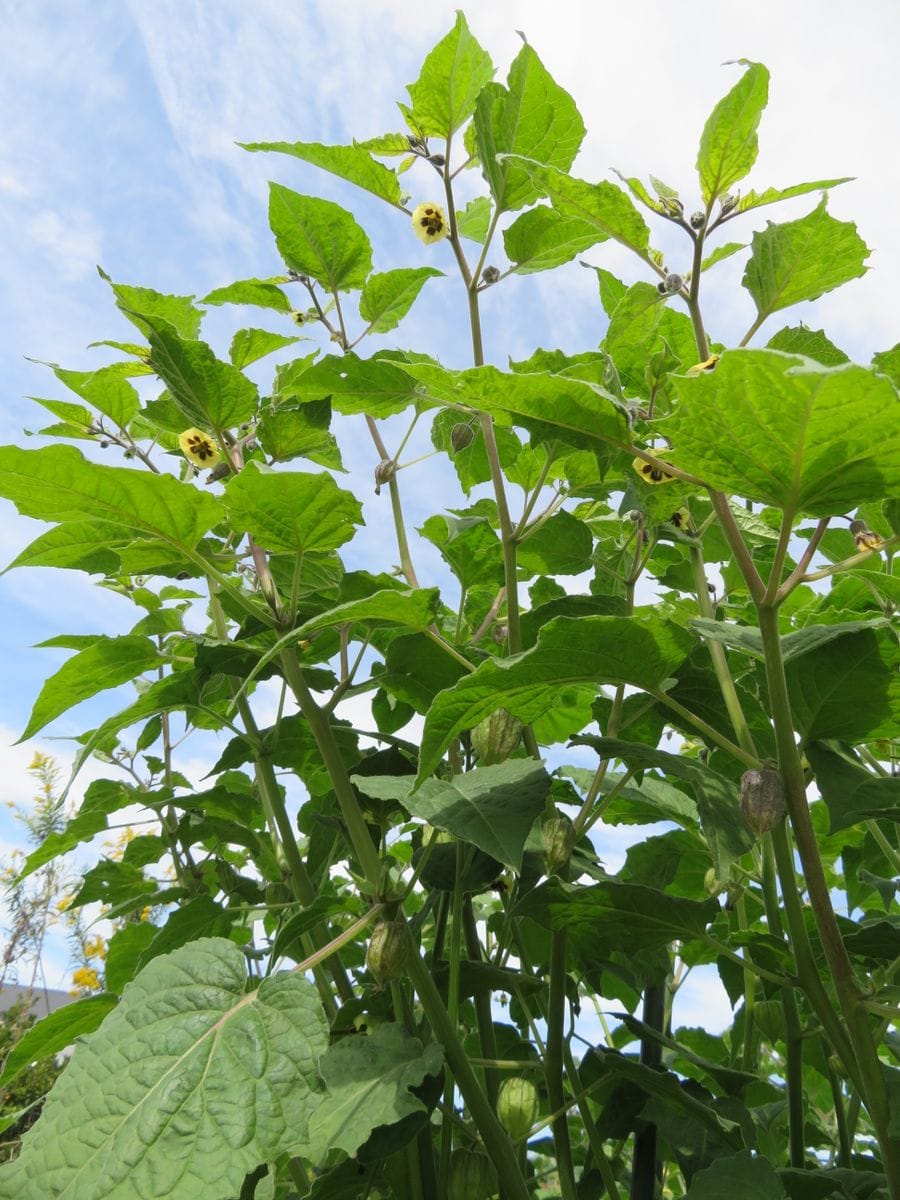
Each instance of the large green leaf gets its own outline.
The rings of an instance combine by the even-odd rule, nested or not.
[[[806,747],[806,755],[816,775],[816,784],[829,811],[829,826],[831,834],[874,818],[900,821],[900,782],[895,778],[874,775],[858,763],[824,745],[812,744]]]
[[[0,1086],[7,1088],[18,1075],[38,1060],[49,1055],[59,1054],[75,1043],[77,1039],[91,1033],[98,1028],[108,1013],[116,1007],[118,1000],[116,996],[104,993],[82,999],[76,1003],[66,1005],[50,1013],[29,1028],[9,1051],[0,1074]]]
[[[279,251],[286,265],[291,269],[318,282],[330,292],[361,288],[371,271],[372,251],[367,235],[352,215],[340,206],[325,199],[302,195],[275,183],[270,183],[269,221]]]
[[[412,103],[409,119],[413,128],[426,136],[450,137],[474,112],[479,93],[495,72],[490,58],[469,31],[463,12],[459,11],[453,28],[426,57],[417,81],[407,87]]]
[[[477,516],[458,517],[434,515],[428,518],[418,531],[440,550],[441,554],[465,589],[480,585],[502,586],[503,578],[503,551],[499,536],[485,517]]]
[[[257,426],[257,434],[260,445],[274,461],[285,462],[298,457],[304,457],[317,464],[335,470],[344,470],[337,442],[330,430],[332,410],[330,401],[327,397],[323,400],[292,406],[283,405],[264,413]]]
[[[502,706],[528,724],[548,711],[557,701],[561,690],[576,684],[599,683],[629,684],[642,689],[656,689],[674,674],[695,643],[689,632],[649,612],[634,618],[606,616],[553,619],[541,629],[536,647],[505,660],[488,660],[452,687],[438,694],[427,717],[420,754],[419,783],[434,771],[451,740]]]
[[[526,43],[511,64],[506,88],[499,84],[488,83],[479,94],[474,120],[478,156],[499,212],[516,210],[533,203],[541,193],[528,174],[512,159],[497,157],[509,154],[523,157],[567,171],[574,160],[585,134],[585,127],[572,97],[553,80],[532,48]]]
[[[502,372],[491,365],[455,372],[427,363],[397,364],[409,375],[420,381],[420,391],[438,402],[449,405],[464,405],[494,414],[504,414],[518,425],[539,433],[541,440],[558,438],[583,450],[586,439],[624,445],[630,441],[626,415],[613,396],[598,385],[570,377],[545,373],[524,374]]]
[[[718,1157],[711,1165],[696,1173],[687,1192],[686,1200],[719,1200],[723,1197],[731,1197],[735,1200],[783,1200],[786,1194],[777,1174],[769,1160],[747,1150],[730,1157]]]
[[[572,739],[574,744],[591,745],[602,759],[619,759],[634,769],[653,768],[660,770],[663,775],[685,780],[694,792],[702,828],[718,879],[727,879],[731,863],[741,858],[753,846],[753,838],[740,816],[738,792],[735,784],[700,761],[658,750],[645,745],[590,735],[581,735]]]
[[[412,815],[469,843],[516,871],[520,869],[525,842],[532,825],[545,806],[551,781],[543,767],[531,760],[509,760],[503,763],[479,768],[448,780],[429,779],[417,791],[412,792],[413,780],[408,777],[386,776],[354,776],[353,781],[365,795],[401,802]]]
[[[283,335],[267,330],[256,328],[244,328],[235,333],[230,346],[229,355],[232,365],[240,370],[277,350],[300,341],[299,337]]]
[[[395,328],[410,309],[428,279],[437,276],[442,276],[443,272],[431,267],[402,268],[370,276],[366,281],[360,298],[359,309],[361,318],[369,323],[372,332],[385,333]]]
[[[861,620],[822,625],[811,625],[782,636],[781,641],[782,658],[785,663],[839,638],[867,629],[875,629],[889,624],[889,618],[880,617],[869,620]],[[720,641],[744,652],[761,661],[765,658],[762,636],[757,626],[746,626],[728,622],[694,618],[689,624],[707,640]]]
[[[341,356],[327,356],[283,384],[282,395],[304,403],[330,396],[334,410],[347,415],[365,414],[379,419],[398,413],[416,401],[414,387],[401,365],[385,357],[377,359],[360,359],[354,352]]]
[[[293,308],[288,297],[279,285],[289,282],[289,276],[281,276],[263,280],[257,279],[241,280],[214,290],[203,299],[203,303],[215,305],[229,303],[269,308],[284,313],[290,313]]]
[[[130,540],[129,531],[122,529],[117,536],[111,533],[110,526],[103,522],[71,521],[54,527],[40,535],[12,560],[4,571],[21,566],[45,566],[83,570],[92,574],[114,574],[119,564],[119,558],[112,547]]]
[[[642,217],[625,192],[608,181],[591,184],[527,158],[512,160],[529,175],[536,188],[549,197],[555,209],[564,217],[579,218],[594,228],[598,236],[595,240],[614,239],[637,253],[642,258],[649,262],[649,230]]]
[[[434,623],[440,611],[439,589],[435,588],[408,591],[391,589],[379,591],[358,600],[349,601],[308,620],[297,630],[298,634],[305,635],[320,629],[353,624],[400,626],[418,630],[425,630]]]
[[[758,150],[757,127],[768,98],[769,72],[763,65],[740,60],[740,65],[746,65],[747,69],[738,82],[723,99],[718,102],[706,123],[702,134],[696,164],[704,200],[709,207],[717,197],[727,193],[732,185],[746,176],[756,161]]]
[[[547,270],[570,261],[579,253],[605,239],[595,226],[579,217],[564,216],[554,209],[538,206],[521,214],[503,233],[504,248],[517,273],[524,274]]]
[[[146,336],[149,322],[155,324],[160,321],[172,326],[178,335],[186,339],[195,339],[198,335],[203,313],[193,305],[194,297],[162,294],[147,288],[114,283],[101,268],[100,274],[110,285],[116,298],[117,305],[124,315]]]
[[[652,354],[666,345],[674,356],[670,369],[677,369],[677,361],[685,368],[696,362],[696,345],[690,320],[687,316],[668,307],[663,301],[656,287],[640,281],[626,290],[617,301],[611,315],[603,346],[614,362],[623,388],[628,395],[649,396],[648,365]]]
[[[361,505],[352,494],[339,488],[330,475],[324,472],[318,474],[262,470],[252,463],[229,482],[226,490],[225,503],[235,528],[250,534],[261,547],[276,552],[331,551],[353,537],[355,524],[362,524]]]
[[[26,740],[58,716],[80,702],[102,691],[136,679],[144,671],[159,664],[159,652],[154,642],[148,638],[135,636],[99,637],[93,644],[76,654],[46,680],[36,701],[26,727],[19,740]]]
[[[737,350],[724,353],[716,369],[693,377],[673,376],[670,381],[679,401],[674,413],[662,424],[676,449],[671,461],[718,489],[788,510],[821,516],[846,513],[859,504],[900,494],[900,428],[897,393],[888,379],[860,366],[825,368],[806,359],[769,350]]]
[[[396,207],[401,208],[401,189],[395,172],[377,161],[360,145],[342,146],[331,146],[315,143],[276,141],[272,142],[238,143],[243,149],[253,152],[263,151],[284,153],[301,159],[347,180],[385,200]]]
[[[589,526],[564,510],[551,517],[523,539],[518,545],[517,558],[519,565],[531,574],[575,575],[590,568],[593,540]]]
[[[158,538],[177,548],[193,549],[203,534],[222,520],[223,510],[218,500],[168,475],[137,472],[133,469],[103,466],[87,461],[76,449],[66,446],[50,446],[35,450],[0,446],[0,495],[13,501],[21,514],[51,522],[94,521],[106,524],[111,538],[128,529],[137,536]]]
[[[0,1177],[0,1195],[21,1200],[126,1200],[139,1196],[166,1196],[170,1200],[196,1200],[200,1189],[207,1196],[237,1195],[247,1171],[304,1142],[310,1117],[319,1103],[315,1065],[327,1046],[327,1028],[315,988],[301,976],[286,972],[268,978],[249,992],[244,955],[229,940],[213,939],[196,942],[152,962],[126,989],[120,1003],[75,1054],[53,1090],[36,1125],[24,1139],[21,1155]]]
[[[760,192],[750,190],[741,195],[735,207],[730,211],[735,215],[743,213],[752,209],[778,202],[815,191],[826,191],[843,183],[852,181],[852,177],[842,177],[832,179],[812,181],[783,188],[770,187]]]
[[[776,333],[767,344],[767,348],[790,354],[805,356],[825,366],[837,366],[850,361],[848,356],[830,341],[822,330],[812,330],[802,324],[798,326],[786,327]]]
[[[782,224],[767,223],[766,230],[753,234],[752,253],[745,270],[743,283],[753,298],[758,311],[757,325],[774,312],[800,302],[814,299],[865,273],[869,249],[858,235],[855,223],[835,220],[826,212],[826,197],[817,208],[799,220]]]
[[[850,743],[896,737],[900,727],[900,652],[895,633],[889,629],[859,631],[829,643],[788,663],[786,669],[792,707],[799,726],[808,741],[834,739]]]
[[[235,366],[221,361],[206,343],[182,339],[172,327],[163,322],[146,319],[145,323],[151,348],[150,363],[159,378],[166,384],[172,399],[190,424],[208,430],[223,430],[250,420],[255,414],[259,400],[257,386]]]
[[[669,895],[653,888],[609,879],[588,886],[567,883],[557,878],[552,878],[528,893],[515,909],[516,915],[527,915],[555,930],[566,930],[577,952],[594,957],[601,951],[617,950],[631,952],[662,947],[674,941],[701,937],[720,910],[715,898],[698,901]]]
[[[393,1124],[409,1114],[425,1111],[425,1106],[408,1090],[440,1070],[443,1060],[443,1048],[433,1040],[425,1048],[419,1039],[409,1036],[400,1024],[380,1025],[372,1034],[343,1039],[333,1044],[320,1061],[319,1070],[326,1087],[310,1120],[308,1134],[309,1146],[302,1149],[303,1156],[319,1163],[330,1150],[338,1148],[349,1154],[354,1153],[376,1126]]]
[[[121,429],[125,429],[140,409],[140,404],[137,391],[123,376],[121,365],[115,364],[92,371],[76,371],[54,367],[54,373],[64,384],[101,413],[107,416]]]

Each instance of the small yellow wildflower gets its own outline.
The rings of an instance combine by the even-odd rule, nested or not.
[[[106,944],[105,940],[102,936],[98,935],[93,938],[88,940],[84,944],[84,953],[86,958],[98,958],[102,960],[106,958]]]
[[[72,982],[78,988],[85,990],[99,990],[101,986],[97,971],[89,967],[79,967],[73,971],[72,978]]]
[[[220,458],[219,452],[214,442],[209,435],[196,428],[190,428],[178,436],[179,445],[186,458],[196,466],[201,468],[214,465]]]
[[[652,464],[639,457],[635,457],[632,462],[632,467],[642,478],[646,482],[652,484],[660,484],[674,481],[675,476],[659,467]]]
[[[442,209],[438,205],[431,202],[418,204],[412,215],[412,221],[414,232],[424,243],[429,244],[442,240],[448,234],[448,227],[446,217]]]

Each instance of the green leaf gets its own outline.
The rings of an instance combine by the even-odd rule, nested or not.
[[[308,1146],[302,1149],[303,1156],[319,1163],[332,1148],[353,1154],[377,1126],[393,1124],[409,1114],[425,1111],[425,1106],[408,1090],[440,1070],[443,1059],[442,1047],[433,1041],[425,1048],[417,1038],[409,1037],[400,1024],[379,1025],[373,1033],[344,1039],[333,1044],[319,1062],[319,1070],[326,1087],[309,1122]]]
[[[866,272],[865,260],[871,251],[858,235],[854,222],[839,222],[826,212],[826,197],[819,206],[806,216],[796,221],[777,225],[769,222],[765,230],[754,234],[752,241],[752,252],[744,273],[743,284],[751,294],[758,310],[757,327],[771,314],[796,303],[817,298]]]
[[[275,183],[270,183],[269,221],[279,251],[287,266],[301,275],[310,277],[331,292],[362,288],[371,271],[372,253],[368,237],[351,214],[337,204],[321,198],[305,196]]]
[[[829,829],[831,834],[871,819],[884,819],[900,821],[900,783],[896,778],[876,776],[853,760],[821,744],[811,744],[806,747],[806,755],[816,775],[816,783],[829,812]]]
[[[12,446],[0,448],[0,495],[13,501],[21,514],[52,522],[101,522],[113,537],[128,529],[138,536],[157,538],[179,549],[193,549],[204,533],[220,522],[223,514],[219,500],[165,474],[141,473],[129,468],[107,467],[88,462],[74,447],[50,446],[35,450],[24,450]]]
[[[146,336],[149,325],[154,326],[161,322],[172,326],[180,337],[193,340],[198,336],[203,313],[193,305],[194,296],[180,296],[161,294],[152,289],[114,283],[104,271],[98,268],[102,278],[110,284],[120,311]]]
[[[468,589],[479,584],[501,586],[503,577],[503,553],[499,537],[485,517],[479,516],[458,517],[433,515],[417,531],[436,546],[464,588]]]
[[[746,248],[746,244],[742,243],[731,242],[722,245],[718,247],[701,262],[701,272],[708,270],[717,263],[732,256]]]
[[[96,780],[89,785],[77,814],[68,821],[62,829],[48,834],[37,848],[30,852],[18,880],[23,880],[44,864],[67,853],[83,842],[88,841],[98,833],[108,828],[107,818],[109,814],[140,802],[146,803],[146,794],[141,800],[131,787],[118,781],[108,780]]]
[[[457,213],[457,227],[460,235],[481,244],[485,241],[492,217],[493,207],[489,198],[481,196],[470,200],[463,209]]]
[[[283,405],[264,413],[257,425],[257,435],[260,445],[273,460],[285,462],[297,457],[304,457],[317,464],[336,470],[344,470],[337,441],[329,430],[332,412],[330,401],[327,397],[319,401],[301,404],[297,407]]]
[[[528,725],[555,704],[561,688],[575,684],[602,683],[626,684],[652,691],[673,675],[695,644],[689,633],[670,622],[649,613],[632,618],[605,616],[578,618],[556,618],[541,629],[536,647],[505,660],[490,660],[437,696],[427,717],[421,748],[418,784],[434,771],[451,740],[502,706]]]
[[[755,208],[778,202],[815,191],[827,191],[846,182],[853,181],[851,176],[831,179],[814,181],[782,188],[767,188],[762,193],[751,190],[741,196],[731,213],[737,215]]]
[[[155,926],[146,921],[131,921],[122,925],[109,940],[104,965],[104,982],[110,992],[120,995],[125,987],[135,976],[141,956],[158,932]]]
[[[808,741],[834,739],[853,744],[896,735],[900,713],[900,653],[895,634],[889,629],[859,631],[838,639],[787,664],[786,671],[792,706],[799,727]]]
[[[505,251],[517,273],[524,274],[551,269],[570,261],[578,254],[606,238],[593,224],[577,216],[565,216],[554,209],[538,206],[521,214],[503,233]]]
[[[426,363],[397,364],[409,375],[420,381],[419,393],[445,405],[465,405],[476,410],[506,415],[530,431],[537,431],[541,440],[561,439],[581,449],[585,449],[585,440],[609,442],[617,446],[630,444],[626,415],[614,397],[598,385],[570,377],[542,373],[528,374],[503,372],[490,365],[456,372]]]
[[[332,477],[324,472],[318,474],[264,470],[257,464],[249,464],[240,474],[232,478],[226,487],[225,504],[236,530],[249,533],[260,546],[275,552],[295,552],[332,550],[354,537],[354,524],[362,524],[361,504],[351,493],[338,488]]]
[[[133,680],[144,671],[159,665],[159,652],[153,641],[143,636],[101,637],[94,644],[76,654],[46,680],[36,701],[25,729],[19,740],[26,740],[68,709],[99,692]]]
[[[700,1055],[678,1040],[665,1034],[627,1013],[621,1012],[610,1014],[623,1023],[637,1037],[654,1042],[671,1052],[665,1056],[669,1060],[682,1059],[698,1067],[707,1075],[723,1087],[727,1093],[737,1095],[750,1084],[758,1080],[758,1076],[752,1073],[734,1068]],[[677,1034],[680,1037],[690,1031],[680,1029]]]
[[[531,891],[516,907],[515,916],[528,916],[555,930],[565,929],[577,953],[595,957],[599,951],[619,950],[629,952],[663,947],[676,940],[688,940],[701,937],[719,912],[719,903],[713,899],[698,901],[669,895],[652,888],[611,879],[587,886],[568,883],[553,877]]]
[[[683,367],[696,362],[696,346],[689,317],[667,307],[655,286],[641,282],[627,289],[615,305],[603,344],[605,350],[611,357],[618,372],[622,387],[627,395],[649,396],[647,365],[655,351],[663,348],[663,339]]]
[[[231,343],[229,354],[232,365],[240,370],[267,355],[277,350],[300,341],[299,337],[281,335],[267,330],[252,328],[246,328],[236,332]]]
[[[289,276],[279,276],[264,280],[256,279],[242,280],[214,290],[202,299],[204,304],[219,305],[229,303],[269,308],[284,313],[291,313],[292,305],[288,297],[278,285],[289,282]]]
[[[518,545],[517,558],[519,565],[531,574],[575,575],[590,568],[593,539],[589,526],[566,511],[560,511],[542,524],[531,534],[526,533]]]
[[[533,203],[542,194],[527,172],[507,155],[522,157],[567,171],[576,157],[585,133],[585,127],[572,97],[553,80],[532,48],[525,44],[511,64],[506,87],[488,82],[479,95],[474,118],[477,148],[483,171],[499,212],[517,210]]]
[[[54,374],[68,387],[99,412],[107,416],[121,429],[125,429],[139,411],[140,403],[137,391],[124,377],[119,363],[92,371],[75,371],[54,367]]]
[[[435,588],[408,591],[386,590],[376,592],[364,598],[339,605],[303,623],[296,631],[296,635],[306,635],[321,629],[350,624],[401,626],[417,630],[425,630],[435,622],[440,611],[439,589]]]
[[[399,364],[384,357],[362,360],[354,352],[341,356],[327,356],[284,384],[283,396],[304,402],[315,401],[330,395],[334,410],[347,415],[365,414],[380,419],[402,411],[418,399],[408,376]]]
[[[429,779],[414,793],[412,778],[392,776],[354,776],[353,781],[360,791],[374,798],[399,801],[414,816],[467,842],[516,871],[520,869],[526,840],[534,822],[544,808],[550,789],[551,780],[542,766],[530,760],[509,760],[503,763],[479,768],[448,780]]]
[[[786,1194],[781,1182],[768,1158],[752,1154],[748,1149],[730,1157],[717,1158],[711,1165],[696,1173],[686,1195],[686,1200],[721,1200],[725,1195],[742,1200],[784,1200]]]
[[[255,415],[259,400],[256,385],[234,366],[219,360],[205,342],[182,339],[172,327],[163,322],[147,320],[145,324],[151,348],[150,364],[168,389],[171,397],[190,425],[207,430],[224,430],[249,420]]]
[[[806,359],[769,350],[737,350],[724,353],[715,370],[692,377],[674,376],[669,380],[679,402],[664,426],[676,449],[671,461],[701,478],[710,486],[779,508],[820,516],[846,513],[859,504],[900,494],[900,424],[896,421],[898,397],[890,381],[871,370],[857,366],[825,368]]]
[[[519,159],[515,161],[531,177],[533,184],[549,197],[555,209],[564,217],[579,218],[594,228],[598,235],[595,242],[612,238],[634,251],[645,261],[649,261],[649,230],[642,217],[625,192],[608,181],[591,184],[529,159]]]
[[[365,282],[360,299],[359,308],[361,318],[370,324],[371,332],[385,333],[395,328],[410,309],[428,278],[443,276],[443,272],[431,267],[410,269],[403,268],[373,275]]]
[[[872,365],[880,374],[884,375],[892,381],[896,387],[900,388],[900,342],[889,350],[877,353],[873,356]]]
[[[657,750],[640,743],[633,743],[591,735],[579,735],[572,739],[572,744],[589,745],[595,749],[601,760],[619,759],[633,768],[656,768],[666,776],[685,780],[694,792],[702,829],[718,879],[726,879],[732,863],[740,859],[753,846],[753,839],[740,815],[737,787],[734,783],[699,761]]]
[[[811,625],[783,636],[781,640],[782,658],[785,663],[835,640],[865,629],[875,629],[889,624],[888,618],[876,618],[872,620],[862,620],[822,625]],[[757,626],[743,626],[728,622],[694,618],[689,624],[706,639],[723,642],[740,650],[763,662],[765,655],[761,634]]]
[[[401,208],[401,189],[395,172],[377,161],[359,144],[348,146],[331,146],[315,143],[277,141],[272,142],[238,143],[241,148],[251,152],[278,152],[302,159],[358,186],[385,200],[396,207]]]
[[[459,11],[454,27],[425,58],[418,80],[407,88],[412,103],[410,122],[413,130],[422,135],[449,138],[474,112],[479,93],[492,78],[494,70],[490,57],[469,31],[464,15]]]
[[[104,993],[85,998],[57,1009],[44,1017],[25,1031],[6,1056],[0,1076],[0,1086],[7,1090],[17,1077],[39,1059],[61,1053],[82,1037],[93,1032],[118,1003],[117,996]]]
[[[158,929],[150,926],[152,937],[138,947],[138,961],[134,964],[141,971],[152,960],[176,950],[201,938],[227,937],[233,925],[233,917],[206,894],[201,894],[188,901],[171,913],[163,927]]]
[[[824,366],[838,366],[850,361],[847,355],[832,343],[822,330],[817,331],[811,330],[802,325],[792,327],[786,327],[774,335],[767,344],[767,348],[790,354],[805,356]]]
[[[24,1140],[21,1154],[0,1184],[3,1194],[23,1200],[47,1200],[48,1196],[109,1200],[144,1194],[179,1200],[196,1200],[199,1180],[206,1195],[237,1195],[247,1171],[302,1142],[318,1101],[315,1064],[327,1045],[327,1028],[314,986],[293,972],[265,978],[256,990],[248,992],[245,958],[231,942],[216,938],[195,943],[153,961],[126,990],[121,1001],[87,1042],[80,1045],[47,1101],[38,1122]]]
[[[768,98],[769,71],[761,64],[738,60],[748,68],[734,87],[714,108],[704,127],[696,164],[704,200],[708,208],[715,199],[727,193],[731,186],[746,176],[756,161],[758,150],[757,128]]]

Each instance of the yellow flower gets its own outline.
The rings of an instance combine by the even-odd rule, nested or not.
[[[219,452],[210,436],[197,428],[190,428],[179,435],[178,441],[181,449],[187,459],[196,466],[201,467],[211,466],[219,460],[220,456]]]
[[[650,463],[639,457],[635,457],[632,462],[632,467],[642,478],[646,482],[652,484],[660,484],[674,481],[675,477],[670,473]]]
[[[105,959],[106,955],[106,943],[103,937],[98,935],[84,943],[84,953],[86,958],[96,958]]]
[[[80,967],[73,971],[72,978],[72,982],[77,987],[86,990],[99,990],[101,985],[97,971],[89,967]]]
[[[438,205],[431,202],[427,202],[418,205],[412,215],[412,221],[414,232],[424,243],[429,244],[439,241],[447,235],[448,229],[447,222],[444,212]]]
[[[696,364],[687,369],[686,375],[690,376],[696,376],[704,372],[712,371],[716,366],[720,358],[719,354],[713,354],[706,360]]]

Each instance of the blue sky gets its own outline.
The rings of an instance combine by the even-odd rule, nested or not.
[[[453,271],[446,243],[426,250],[411,238],[404,220],[377,200],[289,158],[243,153],[235,141],[291,139],[343,143],[402,127],[395,107],[427,51],[451,27],[455,4],[350,0],[338,6],[325,1],[75,0],[64,5],[0,0],[0,359],[3,365],[0,441],[39,445],[21,432],[47,423],[28,395],[66,398],[50,372],[24,356],[84,369],[109,360],[88,342],[131,336],[94,267],[99,263],[115,280],[199,296],[234,279],[278,273],[280,266],[265,220],[267,179],[329,197],[351,208],[373,239],[376,269],[427,262]],[[783,186],[809,179],[854,174],[858,181],[835,191],[828,207],[840,219],[854,219],[873,252],[868,276],[764,329],[762,337],[801,317],[862,362],[895,342],[900,239],[895,217],[900,174],[896,152],[900,87],[893,56],[900,37],[900,10],[889,0],[854,6],[832,2],[676,5],[658,0],[612,3],[507,1],[473,7],[469,24],[504,76],[523,31],[557,80],[575,96],[589,132],[575,171],[588,180],[606,179],[611,166],[646,178],[650,171],[680,189],[691,208],[697,140],[706,114],[737,78],[738,68],[720,64],[741,57],[766,63],[772,72],[769,108],[761,127],[759,161],[746,186]],[[12,748],[43,680],[65,655],[28,647],[57,633],[119,632],[133,621],[131,606],[76,574],[34,570],[0,577],[0,633],[5,685],[0,694],[0,758],[11,799],[26,800],[32,789],[23,771],[37,745],[67,759],[69,743],[49,740],[89,728],[113,709],[108,693],[60,719],[35,744]],[[484,297],[488,358],[525,357],[536,346],[595,347],[605,328],[593,274],[574,265],[552,275],[513,280]],[[410,319],[379,344],[425,348],[451,365],[466,365],[467,339],[460,286],[451,278],[433,282]],[[384,510],[371,495],[372,448],[357,425],[340,430],[346,463],[367,496],[365,536],[349,552],[354,565],[391,564],[393,541]],[[751,322],[750,301],[734,295],[745,260],[741,255],[720,267],[721,292],[706,314],[713,336],[734,342]],[[409,477],[411,524],[459,497],[433,463]],[[231,330],[242,322],[295,332],[261,310],[237,315],[211,309],[204,334],[223,353]],[[5,564],[40,530],[3,504],[0,556]],[[767,219],[799,217],[816,203],[813,196],[731,226],[728,237],[744,240]],[[633,280],[639,278],[622,252],[604,245],[585,256]],[[416,200],[432,198],[430,176],[409,174],[407,186]],[[417,562],[426,582],[439,570],[431,551],[418,547]],[[17,837],[8,819],[0,816],[0,839]],[[678,270],[678,251],[658,237]]]

